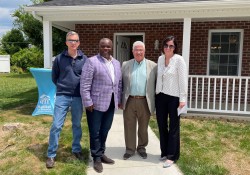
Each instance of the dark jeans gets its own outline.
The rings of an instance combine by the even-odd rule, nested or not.
[[[115,108],[113,95],[112,97],[111,104],[106,112],[102,112],[97,110],[93,110],[93,112],[87,111],[86,112],[87,116],[87,120],[89,129],[90,137],[90,142],[91,156],[93,157],[94,161],[99,160],[100,160],[105,151],[106,147],[105,145],[109,130],[110,130],[113,120],[113,119]]]
[[[156,95],[156,114],[159,131],[160,136],[160,140],[161,156],[162,157],[166,156],[169,159],[175,161],[179,159],[180,153],[180,116],[178,116],[177,109],[179,105],[179,98],[161,93],[160,93]]]

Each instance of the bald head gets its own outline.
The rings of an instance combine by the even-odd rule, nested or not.
[[[112,59],[111,58],[112,46],[113,46],[112,41],[108,38],[102,38],[99,43],[99,49],[100,55],[108,60]]]

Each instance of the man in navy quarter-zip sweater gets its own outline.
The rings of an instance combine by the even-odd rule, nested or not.
[[[78,46],[80,45],[79,36],[76,32],[71,31],[66,34],[66,44],[68,48],[56,57],[52,69],[52,80],[56,87],[56,98],[53,118],[53,122],[50,130],[49,143],[47,155],[46,168],[53,168],[55,163],[56,152],[58,148],[59,138],[68,110],[71,108],[72,122],[73,139],[72,146],[72,151],[76,158],[80,160],[84,160],[80,143],[82,136],[81,122],[83,111],[83,107],[80,92],[80,77],[82,72],[82,68],[87,58],[79,49],[78,51]]]

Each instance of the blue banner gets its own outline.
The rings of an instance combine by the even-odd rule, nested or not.
[[[32,114],[32,116],[41,115],[53,115],[54,111],[54,106],[56,95],[56,87],[52,81],[52,71],[51,69],[39,68],[30,68],[30,71],[35,79],[38,87],[38,93],[39,93],[37,106]]]

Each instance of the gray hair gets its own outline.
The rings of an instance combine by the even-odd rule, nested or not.
[[[71,31],[69,31],[66,35],[66,41],[68,37],[68,36],[75,35],[77,35],[79,39],[79,36],[77,32]]]
[[[135,41],[133,44],[133,50],[134,50],[136,46],[143,46],[144,50],[145,48],[145,44],[141,41]]]

